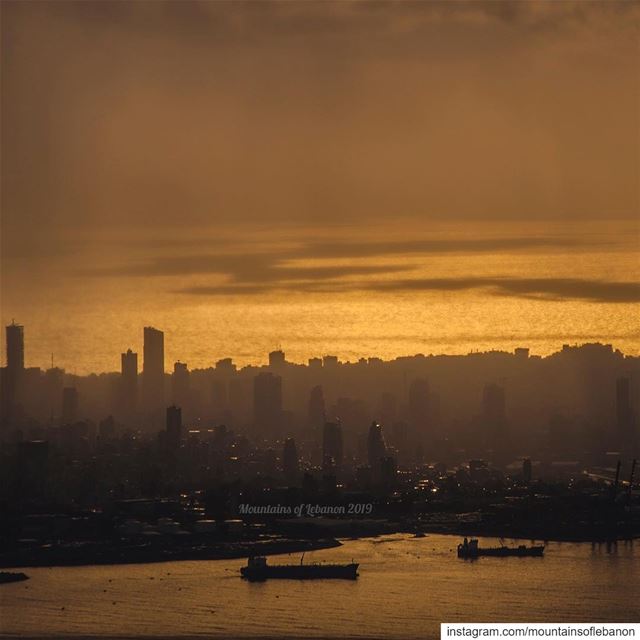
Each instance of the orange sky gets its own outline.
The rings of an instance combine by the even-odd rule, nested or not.
[[[588,336],[601,338],[611,307],[618,303],[615,335],[623,335],[633,352],[638,326],[622,306],[639,300],[637,239],[640,220],[640,4],[629,2],[537,2],[2,2],[2,321],[37,322],[41,333],[64,321],[71,304],[81,323],[97,310],[97,297],[113,306],[102,319],[126,304],[124,292],[144,291],[154,305],[222,305],[225,294],[248,303],[274,291],[295,291],[297,305],[324,304],[315,294],[361,291],[369,302],[391,294],[450,292],[456,304],[468,290],[496,305],[496,294],[520,299],[582,300],[586,305],[565,316],[562,330],[570,334],[577,318],[585,318]],[[477,257],[485,254],[490,268],[479,274]],[[51,353],[52,334],[42,344],[41,353]],[[145,321],[153,322],[159,309],[150,307]],[[346,296],[344,313],[355,309]]]
[[[378,217],[513,218],[517,219],[634,217],[639,215],[639,109],[638,4],[626,2],[415,3],[321,2],[288,3],[160,2],[5,2],[2,6],[3,226],[12,245],[34,234],[63,234],[67,226],[216,223],[243,220],[309,222]]]

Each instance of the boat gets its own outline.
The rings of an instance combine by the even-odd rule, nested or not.
[[[29,576],[21,572],[8,572],[0,571],[0,584],[15,582],[23,581],[29,579]]]
[[[357,579],[358,575],[357,570],[360,565],[356,563],[342,564],[303,564],[304,554],[299,565],[269,565],[265,556],[252,556],[248,558],[247,566],[240,568],[242,578],[252,581],[263,581],[267,579]]]
[[[414,534],[414,538],[422,538],[426,537],[426,534],[423,532],[417,532]]]
[[[477,539],[468,540],[466,537],[463,542],[457,546],[457,552],[458,558],[469,559],[474,559],[482,556],[495,557],[542,557],[545,548],[544,545],[534,546],[519,545],[518,547],[510,547],[504,546],[489,548],[480,548]]]

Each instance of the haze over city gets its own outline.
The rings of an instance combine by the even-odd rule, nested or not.
[[[640,600],[640,135],[640,3],[617,1],[145,0],[39,1],[0,0],[0,250],[0,635],[19,637],[433,638],[449,623],[525,623],[533,633],[542,622],[634,625]]]
[[[44,368],[52,361],[77,373],[117,370],[120,350],[140,347],[139,327],[154,323],[168,334],[168,357],[201,368],[229,355],[242,364],[256,364],[280,343],[294,362],[330,352],[349,359],[529,346],[535,353],[550,354],[567,342],[609,341],[629,354],[639,353],[638,152],[637,4],[629,3],[250,3],[3,3],[2,204],[2,321],[15,319],[31,328],[27,362]]]

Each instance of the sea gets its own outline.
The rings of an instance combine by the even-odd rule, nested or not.
[[[483,558],[473,561],[457,559],[458,536],[432,535],[418,539],[406,533],[345,541],[340,547],[299,554],[271,556],[271,563],[360,562],[358,580],[274,581],[251,583],[241,579],[239,569],[247,560],[190,561],[144,564],[23,569],[31,580],[0,586],[0,634],[5,637],[101,637],[326,638],[439,638],[441,622],[638,622],[640,618],[640,540],[605,544],[548,542],[543,558]],[[500,544],[497,539],[480,539],[480,546]]]

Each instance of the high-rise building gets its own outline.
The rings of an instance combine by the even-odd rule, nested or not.
[[[6,327],[6,340],[7,362],[7,367],[8,371],[22,371],[24,368],[24,329],[22,325],[18,325],[13,322]]]
[[[523,481],[528,484],[532,481],[532,463],[530,458],[525,458],[523,461],[522,471],[523,477]]]
[[[145,410],[152,412],[160,410],[164,405],[164,333],[152,327],[144,327],[143,365],[142,377],[143,395],[143,399]]]
[[[166,409],[166,443],[169,451],[175,452],[180,446],[182,435],[182,412],[180,407],[175,406],[171,406]]]
[[[260,436],[267,437],[277,437],[281,429],[283,413],[282,400],[282,379],[278,376],[271,373],[260,373],[254,378],[253,385],[253,405],[254,423]]]
[[[124,416],[129,419],[133,418],[137,409],[138,397],[138,355],[129,348],[126,353],[121,353],[121,409]]]
[[[373,421],[369,429],[367,444],[368,462],[370,467],[375,468],[379,466],[382,459],[386,454],[386,445],[383,434],[381,425]]]
[[[74,424],[78,418],[78,409],[79,397],[77,389],[74,387],[64,387],[62,394],[62,407],[61,422],[63,425]]]
[[[183,410],[189,405],[190,393],[190,373],[186,363],[176,362],[174,364],[174,368],[172,378],[172,401],[176,406],[180,406]]]
[[[341,468],[343,460],[343,440],[342,427],[339,422],[328,422],[324,424],[323,437],[323,468]]]
[[[281,350],[276,350],[269,353],[269,367],[274,368],[282,367],[285,363],[285,353]]]
[[[294,438],[286,438],[283,449],[282,466],[285,479],[290,486],[296,484],[299,479],[299,462],[297,450]]]
[[[2,388],[0,388],[2,409],[1,412],[3,420],[11,421],[17,417],[21,382],[24,370],[24,343],[23,326],[13,323],[10,325],[6,326],[6,355],[7,365],[2,376]]]

